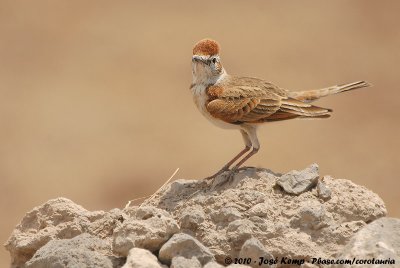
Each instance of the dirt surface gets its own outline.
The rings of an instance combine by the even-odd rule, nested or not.
[[[90,210],[109,209],[123,206],[128,200],[149,195],[155,191],[176,168],[180,168],[177,178],[201,179],[215,172],[243,147],[239,132],[218,129],[202,117],[193,103],[189,88],[191,81],[191,47],[200,39],[208,37],[218,40],[222,48],[221,55],[224,66],[229,73],[263,78],[289,90],[305,90],[360,80],[368,80],[374,87],[326,98],[315,104],[334,109],[333,117],[329,120],[280,122],[262,127],[259,132],[260,152],[248,162],[248,166],[265,167],[284,173],[318,161],[322,174],[331,174],[336,178],[347,178],[378,193],[385,202],[389,216],[400,217],[398,168],[399,164],[400,128],[398,121],[399,102],[400,36],[398,29],[400,22],[398,1],[334,1],[327,3],[316,1],[287,2],[277,1],[202,1],[201,6],[183,1],[136,2],[128,1],[109,2],[101,1],[1,1],[0,6],[0,225],[0,241],[5,242],[18,221],[33,207],[55,197],[64,196]],[[3,247],[0,251],[0,268],[9,264],[8,254]]]
[[[313,258],[331,259],[340,254],[349,242],[353,235],[376,220],[385,216],[387,212],[382,199],[376,194],[366,188],[345,180],[318,176],[318,166],[315,164],[303,170],[279,175],[265,169],[248,168],[240,170],[229,181],[226,174],[222,174],[213,181],[178,180],[168,184],[139,206],[126,207],[122,209],[114,209],[108,212],[100,211],[91,212],[65,198],[53,199],[27,213],[13,232],[6,245],[12,256],[13,267],[51,267],[57,264],[61,267],[85,266],[92,267],[120,267],[126,262],[126,267],[135,267],[141,260],[134,262],[134,256],[141,255],[144,263],[149,262],[159,268],[161,264],[173,267],[185,267],[184,263],[190,262],[193,267],[201,267],[211,262],[226,264],[226,260],[240,257],[247,258],[253,257],[254,262],[261,257],[280,260],[286,258],[311,262]],[[295,194],[278,184],[279,180],[287,177],[302,178],[302,185],[310,177],[308,190]],[[397,230],[400,223],[396,222],[375,232],[375,243],[379,243],[382,238],[378,233],[389,234]],[[399,253],[391,249],[397,243],[396,239],[387,239],[382,242],[392,258]],[[313,179],[317,174],[318,182],[331,191],[329,196],[321,196]],[[354,251],[352,256],[356,258],[360,251]],[[278,263],[277,267],[288,267]],[[138,248],[149,250],[144,252]],[[369,243],[367,239],[362,244]]]

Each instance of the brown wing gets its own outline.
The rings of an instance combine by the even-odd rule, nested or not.
[[[207,93],[209,98],[209,102],[207,105],[207,109],[210,114],[226,122],[233,123],[255,122],[269,116],[277,111],[281,105],[281,99],[286,97],[286,92],[272,84],[262,80],[254,78],[240,77],[232,77],[219,84],[208,88]]]
[[[263,122],[290,119],[298,117],[318,117],[329,112],[329,110],[311,105],[289,98],[286,91],[277,87],[272,84],[262,80],[254,78],[240,77],[230,77],[227,82],[223,82],[217,85],[211,86],[207,89],[207,93],[209,100],[206,107],[208,111],[211,115],[224,121],[230,123],[238,124],[243,123],[259,123]]]

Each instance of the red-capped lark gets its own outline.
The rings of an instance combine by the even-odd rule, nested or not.
[[[368,82],[362,81],[329,87],[321,89],[292,92],[278,87],[271,83],[261,79],[229,75],[223,67],[219,56],[220,48],[215,40],[205,39],[198,42],[193,48],[192,65],[193,82],[190,87],[196,105],[202,114],[210,121],[216,125],[223,128],[240,130],[246,147],[216,173],[206,179],[213,178],[227,170],[237,161],[230,171],[228,179],[244,163],[261,148],[257,137],[257,127],[263,123],[298,118],[328,118],[333,110],[312,105],[310,103],[322,97],[355,89],[369,86]]]

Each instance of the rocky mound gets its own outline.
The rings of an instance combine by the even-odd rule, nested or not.
[[[328,176],[321,178],[318,173],[318,166],[314,164],[301,171],[294,171],[281,175],[265,169],[245,168],[236,173],[228,183],[222,183],[227,177],[223,174],[212,181],[178,180],[169,184],[139,206],[114,209],[108,212],[100,211],[91,212],[65,198],[53,199],[27,213],[10,237],[5,246],[11,255],[13,267],[199,267],[212,268],[230,264],[230,267],[326,267],[327,262],[349,259],[388,261],[381,267],[390,267],[400,262],[400,220],[385,218],[386,210],[383,201],[371,191],[348,180],[334,179]],[[344,266],[338,262],[338,268]]]

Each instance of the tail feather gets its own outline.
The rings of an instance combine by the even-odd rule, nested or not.
[[[290,97],[298,100],[304,102],[312,102],[326,96],[343,92],[360,88],[371,86],[372,85],[365,81],[359,81],[357,82],[350,83],[348,84],[338,85],[326,88],[320,89],[303,91],[291,92],[289,94]]]
[[[291,119],[296,118],[308,118],[312,119],[319,118],[325,118],[329,117],[332,110],[328,108],[324,108],[305,103],[295,99],[288,98],[282,100],[279,110],[265,118],[260,119],[258,122],[266,122],[279,121]]]
[[[282,103],[280,109],[281,111],[294,114],[301,116],[311,117],[329,114],[332,110],[328,108],[325,108],[316,106],[299,101],[295,99],[289,99],[291,98],[282,100]]]
[[[281,104],[279,110],[265,118],[259,119],[256,123],[279,121],[297,118],[308,119],[322,118],[326,118],[330,117],[332,110],[328,108],[325,108],[309,104],[307,103],[312,102],[326,96],[343,92],[351,90],[370,86],[370,84],[364,81],[359,81],[352,83],[339,85],[321,89],[304,91],[293,92],[289,92],[289,97],[281,100]]]

